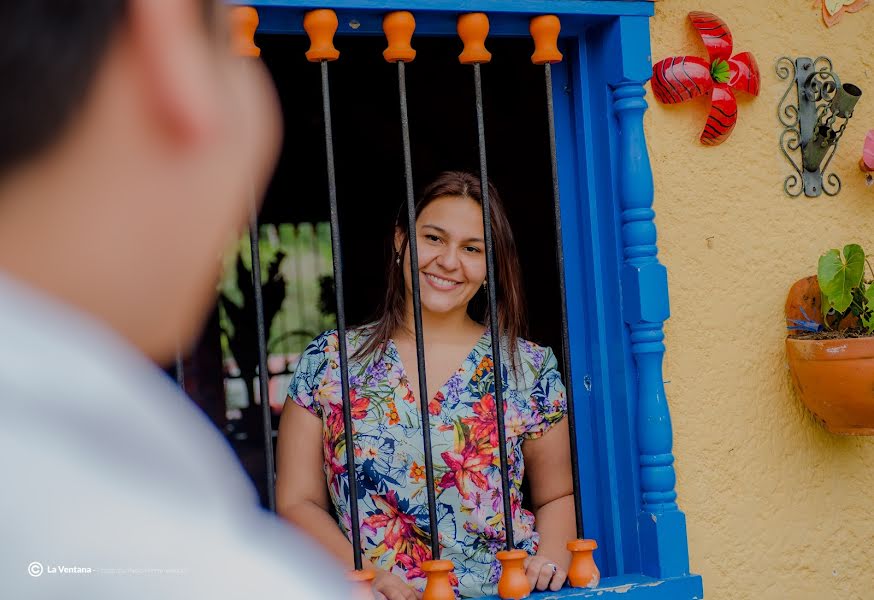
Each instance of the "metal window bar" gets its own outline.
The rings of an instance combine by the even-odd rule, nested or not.
[[[272,427],[269,402],[266,341],[265,336],[265,325],[259,244],[258,213],[254,187],[250,187],[250,198],[249,231],[254,298],[256,311],[256,328],[258,347],[258,365],[259,386],[262,414],[262,427],[264,439],[268,502],[271,511],[275,512],[274,460],[273,453]],[[256,60],[261,51],[254,43],[254,34],[258,24],[258,16],[256,11],[249,7],[239,7],[231,12],[232,26],[232,50],[238,56]],[[246,68],[245,62],[241,62],[241,67]],[[249,387],[252,382],[245,382]]]
[[[283,372],[288,372],[290,367],[288,357],[290,353],[289,340],[289,322],[287,313],[284,307],[288,294],[288,282],[284,283],[284,297],[279,309],[278,316],[280,325],[281,337],[279,341],[278,349],[282,356]],[[280,248],[290,252],[293,251],[294,244],[290,244],[284,249],[283,236],[283,229],[281,226],[277,228],[277,236]],[[296,227],[292,226],[285,230],[293,232],[285,236],[287,238],[296,239]]]
[[[551,63],[547,62],[544,66],[547,110],[549,144],[553,194],[553,214],[557,269],[559,282],[561,335],[564,378],[566,392],[568,427],[571,458],[573,493],[575,508],[575,522],[577,537],[580,539],[584,538],[584,527],[577,447],[575,410],[573,396],[573,387],[571,363],[571,350],[569,340],[569,332],[561,218],[561,210],[558,174]]]
[[[184,359],[181,350],[177,349],[175,356],[175,378],[178,386],[184,393],[185,389]]]
[[[400,59],[397,63],[399,90],[399,95],[406,191],[406,202],[408,225],[408,237],[410,252],[411,285],[413,293],[414,320],[422,429],[431,549],[433,559],[440,559],[440,553],[436,505],[436,494],[433,467],[433,458],[430,431],[429,402],[425,362],[421,304],[415,206],[407,104],[405,72],[405,62]]]
[[[302,244],[302,227],[298,226],[294,228],[294,241],[293,245],[295,254],[294,268],[295,272],[295,282],[298,310],[298,332],[307,330],[308,313],[304,290],[304,284],[302,254],[301,248]]]
[[[269,399],[269,376],[267,368],[267,356],[265,324],[259,243],[260,239],[258,225],[256,204],[253,190],[249,226],[253,287],[256,313],[256,321],[258,352],[258,369],[259,395],[261,406],[267,485],[268,506],[273,513],[276,509],[272,423]],[[246,382],[247,387],[252,382]]]
[[[487,166],[483,111],[482,83],[480,63],[473,64],[480,172],[485,249],[486,253],[488,309],[494,370],[493,371],[495,390],[496,415],[498,434],[503,506],[506,535],[506,547],[509,551],[515,548],[514,540],[507,452],[506,445],[505,414],[505,405],[503,395],[503,385],[500,332],[498,319],[493,239],[492,235]]]
[[[309,251],[311,257],[309,263],[309,267],[312,274],[311,282],[315,282],[316,286],[316,292],[312,299],[316,304],[316,308],[313,315],[313,329],[316,331],[322,331],[322,319],[321,310],[318,308],[320,295],[320,283],[322,274],[320,261],[318,237],[318,228],[316,223],[311,223],[311,234]]]
[[[355,465],[353,428],[351,412],[348,366],[348,355],[346,343],[346,327],[342,257],[333,150],[331,123],[330,94],[328,75],[328,61],[321,60],[321,73],[327,166],[329,190],[330,214],[337,313],[338,347],[340,353],[342,400],[343,404],[350,514],[352,530],[352,540],[355,569],[360,570],[362,566],[360,535],[360,527],[357,502],[357,479]]]
[[[337,315],[338,346],[340,357],[341,387],[345,438],[350,517],[354,567],[359,572],[362,568],[362,554],[358,505],[357,480],[355,465],[353,428],[351,410],[348,365],[348,354],[346,340],[346,327],[343,276],[343,266],[333,147],[328,60],[321,58],[320,62],[325,138],[325,148],[327,167],[333,261]],[[334,14],[334,30],[336,30],[336,18]]]

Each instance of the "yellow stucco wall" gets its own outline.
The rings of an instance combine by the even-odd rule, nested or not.
[[[782,307],[790,284],[814,271],[820,253],[856,241],[874,255],[874,187],[867,187],[857,166],[865,133],[874,127],[874,5],[848,16],[828,30],[810,0],[666,0],[657,2],[651,26],[653,63],[670,55],[707,55],[686,14],[691,10],[709,10],[725,20],[734,35],[734,51],[753,51],[762,72],[762,85],[759,97],[739,96],[739,120],[729,140],[717,147],[703,147],[697,140],[707,115],[708,98],[666,107],[649,95],[645,124],[655,180],[655,201],[661,261],[668,267],[672,315],[666,326],[665,380],[673,418],[679,501],[687,516],[692,570],[703,575],[707,599],[874,598],[874,438],[838,437],[825,432],[795,398],[786,369]],[[856,83],[864,92],[832,164],[844,183],[837,198],[788,198],[781,189],[790,168],[778,149],[777,105],[786,85],[774,72],[775,60],[782,55],[815,57],[829,55],[842,81]]]

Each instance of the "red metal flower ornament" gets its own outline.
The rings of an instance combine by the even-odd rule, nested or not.
[[[737,119],[737,105],[733,90],[740,90],[758,96],[760,79],[757,63],[751,53],[743,52],[731,56],[733,46],[731,33],[727,26],[719,17],[707,12],[693,11],[688,16],[701,37],[709,56],[709,61],[695,56],[669,57],[653,65],[652,89],[657,99],[666,104],[680,103],[708,93],[711,97],[711,108],[699,141],[706,145],[718,145],[727,139],[734,127]]]

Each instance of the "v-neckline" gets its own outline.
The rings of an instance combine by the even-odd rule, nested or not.
[[[462,361],[461,363],[442,385],[438,388],[433,398],[428,399],[429,404],[436,399],[459,373],[465,370],[466,365],[475,355],[483,342],[491,333],[489,328],[485,328],[483,333],[477,340],[469,352]],[[389,337],[388,341],[388,345],[393,353],[402,384],[407,388],[408,393],[412,394],[414,398],[418,399],[418,394],[413,389],[407,373],[407,371],[393,337]]]

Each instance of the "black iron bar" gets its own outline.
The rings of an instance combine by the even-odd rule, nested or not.
[[[253,193],[249,224],[252,275],[256,315],[256,325],[258,352],[259,395],[261,403],[262,420],[267,486],[268,505],[271,511],[275,513],[275,481],[271,415],[269,401],[269,374],[267,368],[267,357],[265,323],[259,244],[259,235],[256,204]],[[245,382],[250,390],[252,382]],[[254,411],[254,406],[249,408]]]
[[[299,320],[299,330],[306,330],[307,314],[304,287],[303,267],[301,247],[302,233],[302,227],[299,225],[293,228],[294,234],[294,242],[293,246],[295,254],[295,284],[297,297]]]
[[[266,488],[270,512],[275,512],[276,507],[275,496],[275,475],[273,445],[273,434],[269,398],[269,374],[267,370],[267,354],[265,328],[265,321],[259,245],[258,214],[258,204],[256,200],[254,187],[250,187],[250,203],[249,230],[252,276],[258,351],[259,396],[261,401],[262,429],[264,444]],[[251,47],[245,49],[241,56],[258,57],[261,51],[254,44],[254,39],[250,38]],[[254,399],[251,381],[245,381],[246,386]],[[257,14],[253,9],[249,9],[253,14],[255,28],[258,22]],[[255,410],[254,406],[250,405],[248,410]],[[254,36],[254,26],[250,34]],[[245,65],[247,61],[242,61],[240,65]]]
[[[424,342],[421,305],[414,190],[410,144],[405,73],[405,61],[397,60],[401,122],[405,174],[407,215],[409,226],[408,236],[410,252],[410,263],[417,362],[425,469],[432,559],[440,559],[440,552],[436,508],[436,494],[434,482],[433,461],[430,431],[429,402],[424,351]]]
[[[577,538],[584,539],[584,528],[577,448],[575,410],[573,399],[573,387],[566,292],[560,198],[558,174],[551,63],[544,63],[551,168],[553,192],[553,216],[555,235],[556,259],[559,281],[561,336],[564,378],[566,389],[567,412],[571,458],[573,492],[575,504],[575,518]]]
[[[513,521],[511,506],[505,424],[505,409],[502,386],[501,340],[498,319],[494,256],[491,222],[484,126],[482,88],[480,63],[473,63],[476,104],[476,109],[484,233],[487,273],[487,290],[493,359],[495,392],[496,414],[499,443],[499,453],[506,538],[506,546],[508,550],[514,549]],[[509,340],[510,344],[515,344],[517,340]]]
[[[356,570],[361,570],[362,564],[356,471],[355,464],[353,428],[351,411],[348,366],[348,355],[346,343],[346,328],[343,283],[343,269],[333,147],[331,120],[330,95],[328,73],[328,61],[321,60],[321,76],[329,197],[332,249],[337,312],[338,347],[340,356],[341,385],[349,494],[349,504],[354,565]]]
[[[282,306],[288,294],[288,286],[286,281],[284,287],[283,301],[280,305],[278,315],[281,332],[280,344],[278,350],[282,354],[283,372],[287,372],[289,368],[288,356],[289,352],[289,326],[286,312]],[[277,226],[276,230],[280,251],[282,248],[282,231],[281,226]],[[291,226],[292,231],[294,231],[294,226]]]
[[[313,237],[309,239],[313,258],[312,262],[313,272],[313,278],[316,283],[316,312],[315,310],[316,331],[322,330],[322,313],[317,300],[321,297],[321,288],[322,266],[321,256],[319,254],[319,232],[318,223],[313,223]]]
[[[184,362],[184,359],[181,350],[177,349],[175,356],[175,377],[177,384],[184,393],[185,389]]]

